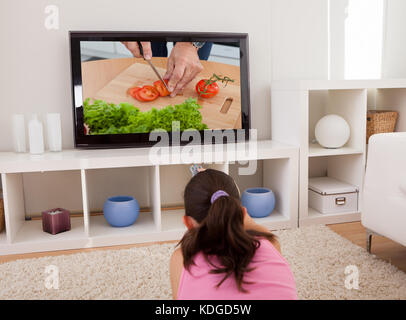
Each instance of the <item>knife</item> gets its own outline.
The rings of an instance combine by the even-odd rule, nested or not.
[[[164,85],[166,89],[170,92],[170,91],[166,83],[161,76],[151,61],[144,58],[144,54],[142,46],[140,42],[141,41],[137,41],[137,42],[139,49],[141,55],[146,62],[148,62],[148,63],[158,78]]]

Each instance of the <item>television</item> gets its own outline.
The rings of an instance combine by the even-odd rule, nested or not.
[[[152,146],[157,143],[156,139],[151,139],[151,132],[167,132],[170,146],[175,143],[175,133],[192,132],[199,134],[199,143],[214,143],[213,134],[233,133],[236,141],[249,139],[250,119],[249,73],[248,64],[248,35],[240,33],[166,32],[100,32],[69,31],[70,43],[74,132],[75,148],[111,148]],[[190,143],[192,139],[188,138],[176,142],[182,144]],[[222,143],[229,141],[225,134]]]

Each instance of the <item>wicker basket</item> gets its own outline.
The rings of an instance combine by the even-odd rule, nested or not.
[[[0,193],[0,231],[1,232],[4,230],[5,224],[4,205],[3,198],[2,199],[1,192]]]
[[[367,144],[371,135],[379,133],[383,133],[394,132],[398,116],[398,112],[394,111],[380,110],[369,110],[367,113],[367,129],[366,142]]]

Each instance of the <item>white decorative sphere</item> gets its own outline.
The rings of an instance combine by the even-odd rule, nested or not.
[[[346,144],[350,136],[350,127],[347,122],[343,117],[334,114],[330,114],[325,116],[318,121],[315,128],[315,136],[317,140],[320,145],[326,148],[339,148]]]

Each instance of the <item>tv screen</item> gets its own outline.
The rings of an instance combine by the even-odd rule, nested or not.
[[[215,133],[233,132],[235,140],[247,139],[249,135],[250,120],[248,57],[248,34],[224,33],[149,32],[76,32],[71,31],[70,36],[75,147],[102,148],[154,145],[156,141],[149,136],[152,131],[168,132],[169,143],[173,144],[175,131],[195,130],[199,135],[201,143],[213,143],[213,135],[207,135],[208,131]],[[181,145],[190,141],[181,140]]]

